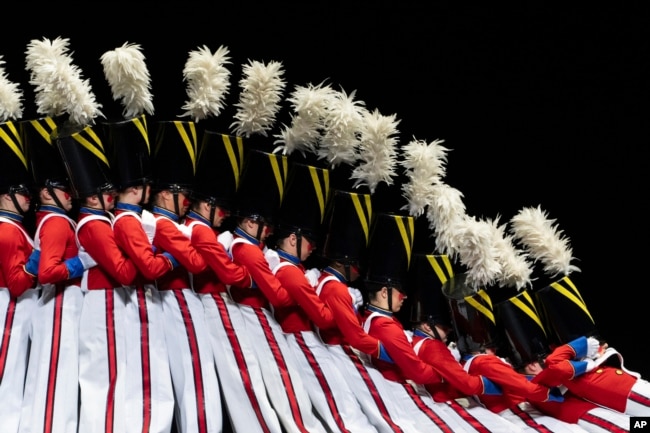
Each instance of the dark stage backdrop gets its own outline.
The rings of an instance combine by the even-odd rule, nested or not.
[[[31,39],[68,37],[73,60],[91,84],[106,117],[119,117],[122,108],[113,100],[99,61],[102,54],[127,42],[141,44],[151,76],[156,118],[167,121],[181,114],[187,96],[182,71],[189,52],[205,45],[214,52],[222,45],[230,50],[231,89],[228,104],[236,102],[241,66],[251,60],[283,62],[288,93],[294,86],[327,82],[357,96],[369,108],[399,119],[400,142],[442,139],[449,149],[446,182],[463,193],[468,215],[507,221],[522,207],[541,206],[570,240],[580,273],[572,274],[603,336],[625,356],[626,366],[650,378],[650,367],[641,356],[647,349],[650,310],[646,292],[648,284],[642,271],[648,268],[647,158],[649,120],[650,40],[647,9],[626,4],[584,8],[564,6],[555,8],[536,1],[510,8],[485,6],[461,9],[433,2],[397,6],[382,2],[351,2],[345,7],[304,2],[291,8],[246,4],[236,8],[222,3],[159,2],[154,6],[134,2],[67,6],[59,2],[48,8],[23,2],[2,17],[5,24],[0,27],[0,50],[9,79],[20,83],[25,95],[25,119],[37,116],[25,64],[24,50]],[[398,211],[404,203],[398,178],[394,186],[381,188],[377,196],[377,209]],[[222,121],[225,129],[231,124],[233,110],[225,110]],[[288,119],[288,103],[275,128]]]

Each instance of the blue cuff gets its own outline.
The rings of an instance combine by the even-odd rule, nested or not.
[[[162,255],[166,257],[170,262],[172,265],[172,269],[174,269],[179,266],[179,262],[169,253],[167,252],[162,253]]]
[[[40,250],[34,249],[28,258],[27,262],[25,264],[25,271],[34,276],[38,276],[38,271],[40,259],[40,254],[41,254]]]
[[[481,377],[483,384],[484,392],[483,390],[483,395],[490,395],[497,396],[502,395],[502,391],[500,387],[489,379],[485,377],[481,376]]]
[[[84,271],[83,263],[81,261],[76,255],[75,257],[65,260],[64,265],[65,263],[68,273],[70,279],[74,278],[78,278],[82,276]]]
[[[378,359],[379,359],[386,362],[393,363],[395,362],[392,359],[386,351],[384,347],[380,341],[379,346],[379,354]]]
[[[567,344],[572,347],[576,354],[574,358],[579,359],[586,357],[588,349],[588,341],[586,337],[582,336],[575,339],[568,343]]]
[[[550,402],[563,402],[564,398],[560,390],[559,389],[554,387],[550,389],[548,399],[545,401]]]
[[[157,247],[156,246],[152,244],[151,246],[153,254],[154,253],[156,253],[157,249]]]
[[[574,377],[577,377],[585,373],[588,366],[588,362],[586,361],[569,361],[573,368],[574,372],[575,372]]]
[[[251,277],[251,288],[256,289],[258,289],[259,288],[255,281]]]

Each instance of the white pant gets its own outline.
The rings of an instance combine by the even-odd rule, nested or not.
[[[278,433],[282,431],[280,423],[267,395],[260,366],[249,338],[245,331],[245,324],[238,304],[232,300],[226,292],[219,294],[200,294],[204,309],[207,328],[211,342],[219,380],[234,431],[250,433]]]
[[[176,398],[176,421],[179,433],[189,433],[202,431],[213,432],[221,432],[223,425],[223,418],[219,385],[214,360],[210,339],[207,330],[202,302],[195,292],[190,288],[179,290],[161,290],[160,294],[163,302],[164,327],[173,387]]]
[[[377,432],[376,428],[372,425],[362,410],[354,394],[350,388],[331,353],[316,333],[311,331],[304,331],[296,334],[286,334],[289,345],[296,359],[298,368],[300,372],[315,409],[331,431],[343,431],[365,433]]]
[[[31,347],[26,379],[19,432],[25,433],[49,431],[61,433],[76,432],[78,421],[79,377],[79,323],[84,296],[79,286],[58,287],[52,284],[41,286],[41,295],[36,304],[31,322]]]
[[[326,432],[324,427],[312,411],[312,405],[293,356],[279,324],[268,310],[240,304],[240,310],[245,323],[245,331],[253,346],[258,361],[260,365],[266,389],[272,404],[286,432]]]
[[[28,289],[16,300],[12,300],[8,289],[0,287],[0,430],[4,433],[14,433],[18,431],[28,358],[30,323],[33,310],[36,305],[38,294],[37,289]],[[5,328],[10,325],[9,332],[5,334]]]

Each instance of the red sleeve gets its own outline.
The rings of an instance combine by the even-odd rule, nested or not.
[[[122,285],[131,285],[137,274],[137,270],[133,262],[127,257],[124,254],[117,245],[111,225],[107,222],[102,220],[91,220],[78,230],[78,236],[79,241],[86,251],[97,263],[104,271]]]
[[[192,246],[191,242],[178,228],[174,222],[165,218],[158,218],[156,225],[156,231],[154,240],[154,244],[162,251],[169,252],[189,273],[198,273],[204,270],[207,266],[205,261],[199,252]]]
[[[254,281],[271,305],[277,308],[290,306],[295,303],[287,291],[271,271],[262,251],[258,246],[246,243],[237,243],[232,246],[233,261],[243,265],[248,269]]]
[[[441,382],[441,377],[432,367],[421,360],[415,353],[411,344],[404,333],[403,329],[396,321],[397,319],[385,317],[376,317],[371,322],[368,333],[380,340],[386,351],[393,361],[399,368],[402,375],[406,378],[420,384],[433,384]]]
[[[296,266],[288,265],[280,268],[276,274],[277,278],[281,281],[283,287],[288,291],[290,295],[303,310],[311,321],[319,328],[326,329],[335,326],[333,315],[329,308],[319,297],[305,276],[304,270]]]
[[[9,290],[12,297],[16,298],[22,295],[26,290],[34,287],[36,279],[25,271],[24,267],[33,249],[21,231],[17,228],[8,223],[0,223],[0,267],[4,279],[3,283]]]
[[[374,356],[378,356],[379,352],[379,340],[365,332],[361,325],[360,316],[353,308],[350,296],[346,285],[338,281],[328,281],[322,288],[321,296],[329,307],[332,312],[334,321],[348,344],[361,352]]]
[[[558,386],[569,380],[573,379],[575,375],[575,370],[570,361],[575,358],[576,354],[575,350],[568,343],[555,348],[551,354],[547,356],[544,363],[545,367],[542,371],[533,378],[531,382],[542,384],[548,386]]]
[[[39,265],[39,271],[38,279],[41,284],[55,283],[69,279],[69,272],[64,260],[75,256],[73,255],[66,257],[66,250],[71,242],[76,246],[74,239],[74,231],[67,218],[53,217],[45,221],[41,227],[39,240],[41,253]]]
[[[419,348],[418,356],[425,362],[430,365],[454,388],[466,395],[479,395],[484,392],[483,383],[480,375],[472,375],[465,371],[459,362],[453,356],[445,344],[441,340],[426,339]]]
[[[140,221],[132,215],[126,215],[116,220],[113,228],[115,235],[115,240],[118,245],[134,263],[141,274],[148,280],[153,280],[158,278],[172,269],[172,265],[168,258],[160,254],[155,254]]]
[[[205,225],[197,224],[193,229],[191,241],[196,250],[201,254],[206,261],[208,266],[213,270],[221,282],[228,285],[232,285],[236,287],[251,287],[252,278],[245,266],[235,264],[228,255],[222,244],[218,242],[215,231]]]
[[[508,364],[497,357],[492,355],[478,355],[472,359],[469,371],[470,374],[481,374],[501,386],[502,390],[507,393],[524,398],[532,402],[545,402],[548,398],[549,388],[541,385],[530,382],[524,375],[519,373]]]

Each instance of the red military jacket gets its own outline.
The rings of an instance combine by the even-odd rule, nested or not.
[[[349,345],[363,353],[373,356],[378,357],[380,352],[380,341],[376,338],[367,334],[362,326],[362,318],[352,305],[352,301],[343,275],[330,267],[326,267],[321,273],[316,290],[317,294],[329,308],[337,326],[319,330],[320,336],[326,344],[335,345]]]
[[[238,227],[234,232],[234,237],[231,249],[232,260],[236,263],[245,266],[253,278],[254,284],[258,287],[240,288],[231,288],[231,296],[235,302],[257,308],[269,308],[269,304],[276,308],[281,308],[294,304],[292,298],[272,272],[262,250],[263,246],[261,243]]]
[[[78,248],[75,237],[75,231],[76,223],[66,215],[64,210],[56,206],[44,205],[36,213],[36,220],[39,248],[41,252],[39,264],[38,279],[41,284],[51,284],[62,283],[66,285],[80,285],[81,278],[70,279],[69,270],[64,261],[78,255]]]
[[[17,214],[6,211],[0,212],[0,218],[6,219],[6,221],[0,220],[0,288],[8,288],[11,297],[15,299],[19,297],[28,289],[35,287],[36,282],[36,278],[25,271],[24,266],[33,250],[33,241],[24,228],[22,223],[23,217]]]
[[[335,326],[334,317],[328,306],[321,300],[305,275],[305,269],[297,257],[279,250],[280,264],[275,270],[275,275],[294,301],[293,305],[274,309],[274,315],[280,324],[284,332],[291,333],[306,331],[314,331],[314,325],[322,330]]]
[[[191,244],[202,256],[208,265],[205,270],[193,275],[193,288],[198,293],[220,293],[226,291],[226,285],[238,287],[249,287],[252,283],[252,278],[246,267],[234,263],[223,246],[218,240],[216,231],[211,227],[206,219],[191,211],[183,223],[191,229]]]
[[[137,286],[148,283],[152,283],[157,279],[172,269],[172,264],[169,259],[161,254],[154,253],[152,246],[143,228],[140,214],[142,210],[140,206],[128,205],[118,203],[115,210],[115,220],[113,226],[116,241],[118,245],[134,263],[138,271],[138,275],[133,283]]]
[[[485,391],[483,380],[481,375],[472,375],[465,371],[460,363],[456,359],[442,340],[435,339],[421,331],[415,330],[413,333],[412,345],[418,357],[431,366],[442,376],[443,381],[436,384],[426,384],[425,386],[436,402],[442,402],[465,396],[480,395]]]
[[[622,358],[615,349],[610,348],[601,356],[604,362],[594,369],[574,378],[574,370],[573,365],[570,361],[576,358],[576,350],[569,344],[564,344],[556,348],[545,360],[546,368],[539,374],[533,378],[533,382],[546,383],[560,382],[576,395],[585,399],[620,412],[625,412],[627,404],[627,399],[633,386],[637,380],[636,374],[622,368]]]
[[[464,367],[470,374],[479,375],[483,375],[501,387],[503,395],[481,395],[477,396],[483,405],[495,413],[499,413],[506,409],[511,408],[524,401],[535,402],[543,402],[548,400],[550,390],[548,387],[533,383],[526,378],[526,376],[514,370],[512,366],[493,354],[478,354],[464,359]]]
[[[206,262],[202,256],[192,245],[190,240],[181,230],[178,223],[179,217],[173,213],[164,209],[157,207],[153,207],[153,213],[156,218],[156,228],[153,243],[159,252],[168,252],[179,262],[179,266],[157,279],[157,286],[159,290],[174,290],[185,289],[190,287],[188,271],[193,274],[202,272],[207,266]]]
[[[368,305],[365,312],[364,321],[364,328],[368,334],[380,340],[393,362],[385,361],[373,355],[372,361],[376,368],[388,379],[396,382],[405,383],[407,379],[423,385],[441,383],[442,379],[439,373],[434,370],[432,366],[424,362],[416,355],[410,342],[407,337],[401,324],[391,312],[372,305]]]
[[[123,252],[117,244],[112,227],[112,217],[103,211],[82,207],[80,211],[77,226],[77,236],[79,243],[98,264],[88,270],[88,290],[103,289],[110,289],[124,285],[132,285],[137,273],[137,269],[134,264]]]

